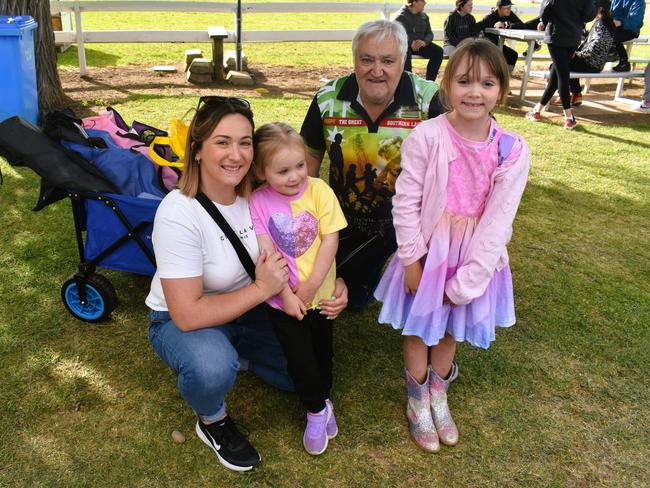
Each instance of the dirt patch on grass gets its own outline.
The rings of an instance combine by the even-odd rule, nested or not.
[[[178,64],[176,73],[160,74],[154,73],[150,67],[141,66],[100,68],[89,68],[89,76],[81,78],[77,70],[61,70],[60,75],[64,89],[74,102],[74,109],[83,116],[95,107],[102,107],[124,101],[133,95],[148,95],[171,96],[216,94],[247,97],[300,97],[311,98],[326,79],[331,79],[350,73],[351,66],[303,67],[252,65],[250,70],[255,82],[253,87],[236,87],[225,82],[202,85],[188,83],[182,65]],[[613,97],[617,85],[609,80],[593,80],[589,93],[584,95],[584,104],[576,110],[576,115],[583,120],[595,123],[610,123],[641,124],[648,123],[648,115],[637,111],[633,104],[614,102]],[[519,100],[520,73],[516,72],[511,85],[512,94],[508,101],[508,109],[524,112],[530,109],[530,105]],[[625,87],[625,96],[633,100],[640,100],[643,90],[643,80],[637,79]],[[528,86],[527,98],[532,101],[538,101],[545,85],[542,81],[533,79]],[[550,111],[549,116],[561,115],[561,110],[556,107]],[[424,71],[419,66],[416,71]]]
[[[300,97],[311,98],[326,79],[332,79],[350,73],[350,67],[336,66],[324,68],[314,67],[262,66],[250,66],[255,83],[253,87],[236,87],[225,82],[197,85],[188,82],[182,66],[177,64],[177,73],[156,74],[148,67],[124,67],[90,68],[88,76],[80,77],[78,70],[61,70],[60,75],[65,92],[76,104],[91,105],[104,105],[125,100],[134,95],[159,95],[163,96],[180,95],[200,96],[209,93],[225,95],[251,97]]]

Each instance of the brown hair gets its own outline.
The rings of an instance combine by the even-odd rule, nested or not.
[[[449,95],[451,91],[453,79],[463,59],[468,58],[467,76],[471,79],[477,79],[480,74],[480,61],[485,62],[492,73],[497,79],[499,83],[499,97],[497,103],[501,104],[505,102],[509,88],[509,70],[501,50],[494,44],[488,40],[482,39],[469,38],[462,41],[456,48],[452,54],[446,66],[440,86],[439,93],[440,101],[447,110],[453,109],[449,104]]]
[[[456,10],[459,11],[468,3],[469,3],[470,0],[456,0],[455,4],[456,6]]]
[[[305,149],[304,141],[297,131],[287,124],[282,122],[272,122],[261,125],[255,132],[254,137],[254,153],[253,170],[256,177],[261,180],[264,180],[264,170],[270,159],[281,149],[291,144],[292,145]]]
[[[189,197],[194,198],[201,188],[200,171],[199,163],[196,159],[197,152],[201,149],[203,142],[208,139],[216,127],[226,115],[237,114],[244,116],[251,123],[251,134],[254,128],[253,114],[249,106],[242,103],[235,103],[226,99],[223,103],[216,104],[212,103],[207,103],[200,106],[190,124],[186,145],[184,169],[178,184],[181,193]],[[235,188],[236,195],[247,196],[250,192],[252,184],[251,170]]]

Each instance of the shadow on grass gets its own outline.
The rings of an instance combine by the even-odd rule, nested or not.
[[[105,51],[91,48],[86,45],[85,48],[86,61],[88,66],[105,67],[115,66],[120,59],[120,57]],[[78,56],[76,45],[73,45],[64,52],[58,55],[58,65],[68,67],[79,67]]]
[[[642,125],[634,126],[635,131],[641,133],[638,139],[625,139],[606,133],[608,132],[601,127],[595,128],[584,126],[579,126],[583,132],[594,136],[603,139],[613,142],[643,148],[650,149],[650,143],[646,142],[641,142],[641,140],[650,140],[650,125],[646,124]],[[641,135],[645,132],[646,136]]]

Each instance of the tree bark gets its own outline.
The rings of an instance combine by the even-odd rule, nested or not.
[[[39,110],[46,111],[58,109],[70,104],[70,99],[64,94],[58,72],[57,63],[57,54],[51,21],[50,0],[0,0],[0,15],[31,15],[38,24],[34,37],[38,98]]]

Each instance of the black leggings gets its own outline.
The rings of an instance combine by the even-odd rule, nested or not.
[[[518,52],[513,49],[505,45],[503,45],[502,50],[506,63],[509,67],[513,67],[517,64],[516,63],[518,56]]]
[[[615,45],[617,53],[619,57],[619,61],[622,63],[628,62],[628,54],[623,43],[639,37],[639,34],[625,29],[621,26],[616,29],[614,37]]]
[[[287,359],[288,372],[294,383],[296,391],[302,402],[309,412],[316,413],[325,408],[325,400],[330,397],[332,384],[333,334],[333,321],[327,319],[316,310],[309,310],[304,318],[300,321],[275,308],[269,307],[269,314],[276,336],[282,347]]]
[[[574,72],[589,73],[596,73],[600,71],[596,69],[589,65],[583,58],[575,56],[571,59],[570,66],[570,70]],[[581,94],[582,90],[579,79],[575,78],[570,80],[570,90],[571,94]]]
[[[543,94],[540,102],[542,106],[547,105],[557,89],[559,93],[563,109],[566,110],[570,108],[570,89],[569,85],[570,63],[576,47],[562,47],[549,44],[548,48],[553,62],[549,80]]]

